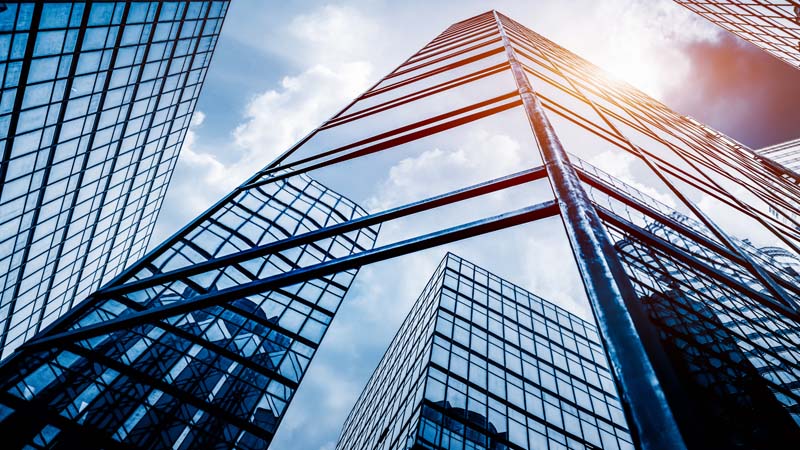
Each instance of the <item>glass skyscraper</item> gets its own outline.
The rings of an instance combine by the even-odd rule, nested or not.
[[[341,450],[372,449],[470,449],[606,449],[629,450],[634,448],[606,356],[595,325],[453,254],[447,254],[405,320],[346,421],[337,446]]]
[[[552,447],[678,450],[698,447],[695,430],[708,430],[715,446],[776,448],[766,437],[793,436],[800,357],[800,286],[786,262],[800,254],[799,189],[785,168],[662,104],[495,10],[454,24],[206,212],[17,349],[0,367],[3,436],[17,437],[13,445],[112,447],[115,441],[141,447],[266,447],[357,270],[363,266],[502,230],[519,238],[486,247],[499,256],[518,256],[527,240],[548,243],[544,254],[525,253],[520,259],[531,279],[556,283],[590,306],[597,338],[589,334],[592,325],[546,307],[543,301],[484,274],[459,275],[455,311],[447,302],[453,290],[442,286],[441,307],[454,311],[452,335],[444,321],[436,346],[465,361],[434,360],[424,378],[448,387],[428,404],[432,446],[447,441],[519,448],[545,441]],[[410,375],[387,386],[402,394],[382,401],[387,412],[400,411],[389,429],[377,415],[349,423],[372,423],[362,439],[393,446],[425,392],[419,385],[427,359],[420,358],[395,372]],[[478,175],[466,183],[446,170],[427,170],[433,154],[467,160]],[[394,193],[396,167],[414,173],[413,183]],[[464,379],[463,364],[474,359],[487,378]],[[459,308],[470,308],[469,349],[464,344]],[[487,358],[472,349],[472,330],[479,340],[486,330]],[[510,146],[519,150],[517,164],[498,164]],[[383,188],[398,203],[369,202]],[[436,329],[430,322],[413,330],[414,339]],[[306,177],[320,180],[354,200],[348,201]],[[345,429],[343,448],[360,439]],[[489,153],[469,153],[467,147],[476,143]],[[382,242],[375,244],[377,228],[385,224]],[[696,355],[711,355],[709,370]],[[688,397],[681,384],[704,395]],[[375,206],[368,215],[353,203]],[[535,314],[546,316],[545,325],[533,323]],[[358,405],[357,411],[374,411],[373,405]],[[528,375],[525,361],[538,369]],[[545,415],[537,415],[538,397]],[[613,177],[593,166],[615,171]],[[532,354],[527,337],[537,343]],[[736,423],[736,433],[722,433]]]
[[[223,202],[60,319],[44,336],[31,342],[4,363],[0,395],[0,425],[7,448],[162,448],[185,449],[209,448],[266,449],[311,360],[354,277],[357,269],[292,282],[271,289],[269,283],[294,270],[372,248],[377,232],[370,228],[334,235],[318,242],[298,241],[288,247],[282,241],[364,216],[362,208],[303,174],[264,185],[243,186]],[[75,333],[89,332],[92,338],[78,338]]]
[[[0,349],[3,357],[119,273],[121,269],[144,254],[202,86],[229,2],[225,1],[76,2],[42,1],[38,2],[5,2],[0,9],[0,191]]]
[[[796,68],[800,68],[800,4],[792,0],[762,0],[758,1],[738,0],[674,0],[678,3],[728,31],[752,43],[776,57]]]

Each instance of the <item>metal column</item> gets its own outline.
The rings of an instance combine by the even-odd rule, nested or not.
[[[507,35],[499,14],[495,10],[494,15],[525,112],[537,142],[557,201],[570,243],[618,385],[622,401],[628,413],[631,430],[641,449],[681,450],[686,447],[660,384],[627,306],[633,305],[638,299],[595,210],[545,113],[540,101],[534,94],[529,81]]]

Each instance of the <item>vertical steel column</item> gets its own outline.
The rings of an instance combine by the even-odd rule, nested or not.
[[[506,33],[500,16],[494,11],[495,18],[524,109],[540,150],[585,288],[619,388],[621,399],[627,410],[632,433],[640,448],[648,450],[684,450],[686,447],[675,420],[627,306],[635,304],[638,300],[635,292],[602,225],[601,220],[584,189],[538,99],[535,95]]]

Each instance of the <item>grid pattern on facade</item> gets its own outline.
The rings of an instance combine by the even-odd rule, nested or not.
[[[41,355],[133,329],[167,326],[172,321],[211,307],[245,311],[234,303],[245,298],[260,305],[262,293],[283,290],[311,280],[334,280],[368,264],[541,219],[560,216],[600,334],[636,446],[647,449],[686,449],[662,383],[640,383],[640,379],[660,379],[644,344],[657,337],[634,322],[645,316],[643,302],[658,291],[665,296],[674,291],[640,274],[615,244],[628,240],[698,277],[695,283],[683,283],[684,297],[706,302],[693,310],[696,317],[713,310],[723,324],[730,320],[723,316],[731,300],[744,311],[750,307],[789,330],[796,330],[800,288],[787,269],[768,262],[778,252],[796,256],[800,249],[800,230],[797,226],[800,185],[784,167],[688,117],[682,116],[561,47],[497,12],[492,11],[455,24],[228,196],[137,263],[119,279],[27,343],[0,369],[0,379],[17,376],[14,368]],[[520,147],[530,149],[533,157],[520,171],[399,206],[356,218],[344,216],[338,223],[243,250],[255,237],[239,243],[218,238],[225,233],[203,225],[227,212],[245,192],[275,192],[274,188],[307,172],[350,174],[351,166],[387,150],[384,156],[425,148],[434,140],[463,139],[467,130],[499,123],[519,125]],[[359,243],[358,234],[384,223],[519,186],[540,184],[546,179],[551,188],[523,207],[370,248],[366,245],[292,264],[280,270],[263,270],[263,259],[311,244],[334,251],[331,239],[342,236]],[[626,168],[624,183],[582,162],[610,160]],[[778,339],[768,337],[756,348],[775,354],[792,333]],[[206,239],[218,253],[209,258],[193,249]],[[679,236],[654,234],[653,223],[663,224]],[[246,222],[251,209],[225,217]],[[213,280],[221,275],[226,287],[214,290]],[[351,181],[359,184],[374,174],[364,173]],[[572,434],[571,439],[590,441],[588,435]],[[156,298],[182,298],[155,305]],[[773,393],[786,387],[772,381]],[[756,318],[740,313],[742,322]],[[775,248],[765,256],[762,247]]]
[[[684,0],[674,0],[678,3],[728,31],[752,43],[796,68],[800,67],[800,3],[793,0],[763,0],[759,1],[737,0],[708,0],[704,1]]]
[[[715,242],[712,234],[704,225],[581,160],[572,157],[588,183],[592,184],[591,196],[606,221],[609,234],[614,237],[616,246],[642,299],[651,299],[655,296],[675,297],[678,293],[691,298],[691,302],[681,296],[680,301],[692,307],[705,304],[715,305],[694,313],[704,318],[712,309],[715,328],[727,328],[742,348],[742,352],[761,361],[755,363],[761,373],[783,373],[779,376],[766,375],[769,383],[777,382],[786,406],[797,419],[797,393],[789,392],[800,385],[794,375],[796,368],[787,368],[786,363],[795,366],[798,361],[794,349],[800,337],[796,314],[770,299],[768,290],[742,265],[742,261]],[[788,288],[800,282],[800,258],[783,248],[754,246],[751,242],[733,238],[746,253]],[[783,362],[764,355],[758,356],[762,351],[784,353]],[[613,200],[624,193],[636,201],[627,205]]]
[[[139,448],[264,448],[269,442],[310,361],[352,281],[355,269],[273,290],[257,289],[223,305],[200,307],[164,319],[36,353],[25,359],[6,363],[19,375],[6,380],[1,397],[3,427],[17,427],[18,440],[36,448],[73,448],[87,444],[86,434],[99,446],[123,444]],[[67,329],[78,329],[141,311],[173,306],[230,288],[252,286],[265,277],[370,248],[376,239],[376,231],[368,229],[286,249],[277,253],[252,257],[179,280],[158,279],[176,269],[239,256],[254,248],[364,215],[364,211],[353,203],[302,174],[273,184],[244,190],[213,215],[198,223],[187,236],[163,251],[162,256],[130,272],[90,298],[62,324]]]
[[[796,172],[800,172],[800,139],[788,141],[758,150],[758,153],[771,159]]]
[[[614,205],[606,194],[598,190],[592,192],[608,231],[635,287],[647,319],[641,326],[657,328],[668,352],[682,355],[674,364],[690,382],[682,384],[682,393],[689,397],[707,396],[706,403],[716,405],[720,410],[695,410],[694,414],[717,415],[717,430],[707,426],[693,431],[695,445],[708,446],[737,443],[752,448],[772,448],[796,436],[800,415],[800,387],[797,345],[800,341],[800,317],[794,312],[774,303],[764,288],[730,255],[713,242],[704,226],[617,180],[614,189],[630,192],[641,204],[637,207]],[[736,240],[739,246],[788,287],[800,282],[796,268],[800,263],[796,255],[779,248],[758,248],[746,241]],[[582,170],[592,174],[595,182],[607,175],[581,161]],[[736,423],[748,423],[751,428],[741,428],[731,431]],[[691,411],[681,411],[681,417],[688,422]],[[698,233],[698,238],[690,239],[687,234]],[[662,213],[667,220],[657,218]]]
[[[161,2],[44,2],[6,3],[0,15],[0,145],[3,153],[0,168],[0,309],[3,357],[120,271],[126,265],[144,254],[213,52],[229,2],[225,1]]]
[[[747,281],[741,285],[734,285],[727,280],[737,280],[737,273],[730,268],[737,265],[731,261],[726,261],[724,256],[675,235],[671,230],[660,224],[650,227],[647,231],[671,243],[702,263],[696,265],[660,251],[630,235],[619,239],[618,248],[643,299],[653,295],[677,292],[689,298],[681,300],[708,306],[714,313],[719,323],[714,323],[715,327],[727,329],[747,354],[758,360],[757,365],[785,402],[786,406],[800,423],[797,410],[800,381],[797,377],[800,361],[797,349],[800,338],[797,316],[785,314],[769,307],[771,303],[759,292],[749,287]],[[620,229],[612,229],[612,235],[621,236]],[[700,313],[698,320],[706,316]],[[795,276],[795,283],[800,280]]]
[[[346,449],[374,448],[381,449],[427,448],[436,449],[602,448],[607,449],[632,449],[631,439],[596,328],[591,324],[544,300],[456,256],[448,254],[402,326],[345,423],[337,448]]]
[[[800,139],[788,141],[758,150],[759,154],[789,169],[787,176],[796,180],[800,178]],[[770,211],[777,217],[782,220],[790,226],[795,226],[800,220],[800,214],[796,213],[790,213],[788,220],[783,218],[787,216],[785,216],[770,207]]]

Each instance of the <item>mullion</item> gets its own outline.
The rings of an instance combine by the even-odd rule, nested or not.
[[[20,288],[27,271],[27,266],[24,262],[28,260],[32,243],[37,230],[39,214],[48,185],[49,176],[69,100],[69,95],[76,70],[85,35],[85,31],[89,16],[89,8],[84,8],[76,43],[72,53],[72,58],[61,104],[49,149],[36,201],[36,205],[33,210],[31,225],[27,232],[26,241],[22,250],[22,265],[17,274],[17,278],[11,296],[8,316],[3,323],[2,335],[0,333],[0,348],[4,347],[7,341],[11,322],[15,315],[15,310]],[[33,48],[37,40],[39,23],[43,5],[38,3],[34,7],[34,13],[32,19],[28,43],[31,53],[26,50],[26,58],[32,58]],[[20,91],[15,100],[20,102],[19,106],[15,103],[15,110],[19,111],[24,94]],[[9,137],[6,142],[7,150],[14,141],[10,126],[9,131]],[[36,151],[38,159],[43,148]],[[3,177],[0,173],[0,183],[4,182]],[[27,87],[27,74],[25,74],[26,85]],[[60,44],[62,51],[64,43]],[[23,79],[21,74],[19,79]]]
[[[185,70],[175,75],[181,79],[180,73],[185,72],[182,85],[174,103],[175,107],[175,112],[170,120],[169,116],[164,120],[169,123],[164,140],[163,147],[157,153],[157,158],[154,164],[150,169],[153,173],[145,193],[139,198],[147,198],[152,191],[154,182],[165,151],[166,151],[167,138],[170,134],[175,123],[175,118],[181,98],[188,82],[188,76],[191,71],[209,16],[211,9],[211,2],[206,4],[204,16],[199,26],[192,51]],[[117,220],[111,235],[113,236],[109,250],[105,253],[109,259],[118,235],[122,220]],[[167,79],[182,28],[179,28],[176,37],[178,38],[172,48],[172,55],[168,58],[169,63],[165,72],[165,80]],[[127,189],[121,210],[124,212],[131,198],[131,189]],[[107,263],[102,268],[99,278],[102,281],[106,273]],[[137,159],[134,170],[134,174],[138,173],[139,167],[141,160]],[[152,127],[152,120],[147,129],[148,137]],[[165,83],[162,81],[162,95]],[[188,11],[189,5],[187,4],[184,11]],[[135,174],[131,182],[135,179]],[[180,24],[183,25],[183,19]],[[151,117],[155,118],[155,114]]]
[[[167,22],[160,22],[158,15],[154,17],[155,22],[151,28],[151,33],[148,37],[148,41],[138,74],[129,110],[121,136],[125,136],[125,131],[129,123],[128,119],[132,112],[136,97],[147,63],[147,58],[152,45],[158,23],[170,23],[171,28],[177,26],[174,40],[167,38],[165,42],[173,41],[170,51],[174,54],[187,13],[189,0],[186,0],[180,18],[175,18]],[[86,260],[92,249],[93,242],[99,221],[99,216],[106,207],[105,201],[121,150],[124,139],[121,137],[115,148],[110,170],[105,180],[105,187],[101,190],[99,203],[97,209],[98,220],[94,221],[90,229],[87,249],[83,256],[78,278],[82,279]],[[159,66],[166,63],[163,77],[154,77],[153,82],[159,84],[159,95],[148,97],[148,102],[153,102],[153,110],[150,114],[150,125],[156,116],[158,100],[171,64],[171,59],[162,57],[158,62]],[[147,145],[147,136],[150,131],[150,126],[146,126],[145,135],[141,146],[127,151],[142,153]],[[74,304],[75,298],[80,284],[76,283],[70,295],[70,309]],[[127,184],[123,178],[122,185]],[[162,10],[156,10],[159,15]],[[128,172],[129,166],[124,169]]]

